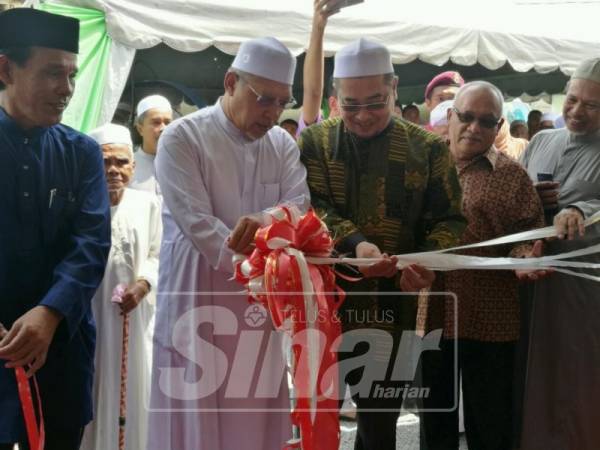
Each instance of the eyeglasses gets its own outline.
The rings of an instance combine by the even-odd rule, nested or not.
[[[347,112],[358,112],[363,108],[369,111],[377,111],[381,110],[387,106],[390,98],[389,93],[385,100],[386,101],[364,104],[350,104],[340,103],[340,107]]]
[[[259,106],[264,107],[269,107],[274,106],[281,109],[288,109],[292,108],[296,105],[296,101],[293,97],[286,99],[279,99],[264,95],[259,94],[250,84],[246,79],[241,77],[245,83],[256,97],[256,101]]]
[[[460,122],[466,124],[470,124],[476,121],[482,128],[492,129],[497,126],[501,119],[502,118],[488,117],[477,117],[469,112],[463,113],[459,111],[456,107],[452,107],[452,109],[456,114]]]

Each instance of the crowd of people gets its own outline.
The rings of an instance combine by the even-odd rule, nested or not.
[[[137,103],[134,130],[110,122],[85,135],[59,123],[76,86],[79,21],[33,9],[15,8],[0,15],[0,450],[29,449],[31,432],[14,368],[22,367],[39,388],[46,450],[101,450],[118,447],[130,450],[273,450],[295,445],[283,338],[260,313],[233,279],[235,255],[252,253],[256,232],[274,221],[270,208],[284,204],[305,212],[312,206],[333,235],[336,255],[376,259],[372,265],[342,268],[338,284],[348,293],[338,312],[343,332],[338,351],[341,393],[348,387],[357,409],[355,450],[395,450],[397,423],[406,395],[381,395],[415,385],[428,393],[418,399],[421,450],[459,450],[458,399],[462,389],[466,438],[470,450],[594,450],[600,441],[596,403],[600,402],[597,281],[547,269],[434,271],[418,264],[400,265],[396,255],[452,248],[552,225],[557,238],[463,250],[467,256],[529,258],[572,252],[599,243],[598,230],[583,223],[600,209],[600,58],[583,61],[571,76],[561,117],[532,110],[527,120],[507,122],[502,91],[488,81],[466,80],[456,71],[443,72],[431,80],[423,95],[429,121],[423,125],[418,105],[398,106],[396,96],[398,81],[387,46],[360,37],[335,53],[333,76],[325,87],[323,44],[327,22],[338,10],[327,8],[328,0],[315,0],[312,30],[304,65],[301,118],[278,123],[282,112],[296,103],[291,95],[297,60],[277,38],[267,37],[244,41],[224,78],[224,93],[215,104],[173,121],[173,106],[160,94],[149,95]],[[431,336],[439,331],[437,345],[417,354],[418,366],[405,377],[414,354],[405,346],[405,335]],[[131,132],[138,133],[141,144],[134,148]],[[584,260],[600,262],[596,253]]]

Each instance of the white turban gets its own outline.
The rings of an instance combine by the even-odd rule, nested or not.
[[[564,118],[562,115],[558,115],[554,121],[554,128],[558,129],[566,127]]]
[[[87,134],[101,146],[107,144],[125,145],[128,147],[130,156],[133,160],[133,145],[130,132],[126,127],[116,124],[108,123],[91,131]]]
[[[440,103],[431,111],[430,116],[430,120],[429,122],[431,127],[437,126],[448,125],[447,116],[447,111],[453,107],[453,100],[447,100]]]
[[[286,46],[278,40],[272,37],[264,37],[250,40],[242,43],[234,60],[231,67],[238,70],[257,76],[288,85],[293,85],[296,63],[296,59]]]
[[[151,109],[157,109],[165,111],[172,111],[172,107],[168,99],[160,95],[151,95],[144,98],[138,103],[136,112],[138,118],[147,111]]]
[[[389,74],[394,72],[390,53],[384,45],[361,38],[339,50],[335,55],[333,78],[350,78]]]
[[[540,121],[542,122],[547,121],[554,122],[559,116],[559,115],[553,112],[549,112],[543,114]]]

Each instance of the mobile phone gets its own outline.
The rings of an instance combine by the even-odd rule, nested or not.
[[[334,2],[330,5],[328,5],[328,9],[333,9],[338,10],[364,2],[364,0],[340,0],[336,2]]]
[[[538,182],[551,181],[553,181],[553,174],[551,173],[538,172],[537,174],[537,178]]]

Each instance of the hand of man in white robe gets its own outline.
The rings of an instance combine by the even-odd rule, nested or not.
[[[564,239],[565,237],[569,240],[575,239],[578,233],[579,237],[583,237],[585,233],[585,228],[584,224],[585,218],[579,209],[572,207],[567,207],[560,211],[554,218],[554,225],[559,239]]]
[[[255,216],[242,216],[238,221],[228,240],[228,246],[234,253],[249,254],[254,248],[254,243],[256,231],[263,225]]]
[[[553,209],[558,207],[558,203],[559,191],[560,183],[553,181],[543,181],[534,183],[534,187],[535,187],[542,203],[544,209]]]
[[[136,281],[132,286],[128,287],[122,297],[122,301],[120,305],[123,314],[127,314],[137,307],[150,291],[150,284],[145,280],[141,279]]]

